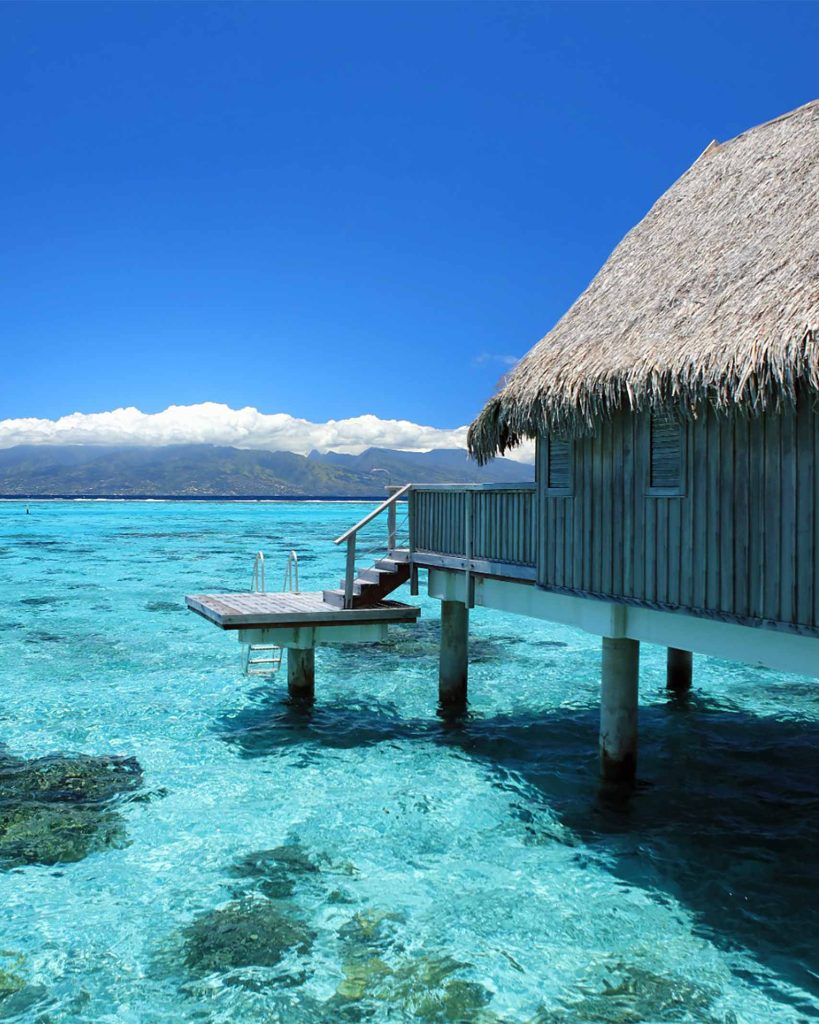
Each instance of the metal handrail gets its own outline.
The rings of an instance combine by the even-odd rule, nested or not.
[[[299,562],[296,550],[291,550],[288,556],[283,585],[283,592],[288,590],[297,594],[299,593]]]
[[[252,592],[265,593],[265,559],[262,551],[258,551],[254,560],[251,586]]]
[[[358,531],[386,510],[388,510],[388,537],[387,544],[388,550],[394,550],[396,542],[396,521],[395,506],[398,500],[412,488],[413,484],[407,484],[396,489],[388,498],[353,527],[333,541],[337,545],[347,541],[347,549],[344,594],[344,608],[349,609],[353,605],[356,552],[356,543]]]
[[[354,526],[342,535],[335,539],[333,543],[337,545],[347,540],[394,503],[405,493],[412,488],[413,484],[409,483],[401,487],[396,491],[380,505],[366,516]]]
[[[242,670],[245,675],[269,676],[278,672],[281,668],[283,652],[282,647],[276,644],[258,643],[244,643],[242,647]],[[298,555],[295,550],[291,550],[288,555],[282,589],[283,592],[299,593],[299,572]],[[258,551],[254,559],[251,588],[254,593],[266,593],[265,575],[265,557],[262,551]],[[253,658],[252,655],[260,653],[262,657]]]

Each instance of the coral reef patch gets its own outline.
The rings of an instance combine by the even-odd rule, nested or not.
[[[290,950],[302,955],[309,952],[316,934],[298,918],[288,913],[282,905],[268,899],[247,896],[200,915],[184,930],[185,946],[184,962],[189,971],[198,976],[248,967],[269,967],[277,965]]]
[[[53,865],[79,861],[90,854],[107,848],[124,846],[126,839],[124,821],[114,807],[115,801],[133,797],[142,785],[142,770],[136,759],[125,757],[56,754],[32,759],[19,759],[3,753],[0,757],[0,870],[31,864]]]

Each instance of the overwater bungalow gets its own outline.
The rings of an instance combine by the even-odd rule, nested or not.
[[[338,539],[348,549],[344,586],[314,594],[196,595],[187,604],[249,645],[287,647],[290,693],[309,698],[313,691],[313,649],[324,642],[380,639],[392,621],[414,621],[418,608],[385,599],[404,582],[417,592],[419,569],[426,569],[429,594],[441,601],[440,699],[455,706],[467,697],[469,609],[477,605],[578,627],[602,637],[600,752],[603,774],[612,779],[632,778],[636,767],[639,653],[643,641],[668,648],[668,687],[683,691],[692,684],[692,651],[786,671],[819,675],[819,187],[819,100],[722,143],[713,142],[624,239],[562,319],[525,357],[469,428],[469,450],[481,463],[529,438],[536,440],[536,483],[516,486],[404,486]],[[358,572],[356,539],[360,529],[382,512],[387,518],[384,558]],[[409,502],[409,540],[402,546],[396,534],[395,507],[402,498]]]

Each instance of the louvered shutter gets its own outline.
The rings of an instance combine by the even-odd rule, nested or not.
[[[670,418],[652,415],[650,422],[650,464],[649,483],[653,490],[680,491],[682,483],[682,431],[680,423]]]
[[[547,488],[557,490],[569,490],[571,482],[570,463],[571,442],[549,438],[548,446]]]

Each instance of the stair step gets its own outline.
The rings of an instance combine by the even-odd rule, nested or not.
[[[356,580],[353,586],[353,595],[357,597],[369,598],[378,600],[378,597],[372,598],[372,595],[377,595],[395,588],[389,587],[383,587],[373,582]],[[342,579],[339,585],[340,590],[345,590],[345,584]]]
[[[390,592],[372,585],[364,588],[363,593],[360,589],[353,594],[353,602],[355,607],[360,607],[378,603]],[[322,592],[324,602],[334,607],[344,608],[344,587],[338,589],[326,590]]]
[[[381,601],[410,577],[409,551],[399,549],[393,552],[387,557],[380,559],[372,566],[359,571],[353,582],[353,603],[355,607],[363,607]],[[332,607],[343,608],[346,582],[342,578],[337,589],[323,590],[323,600]]]
[[[399,560],[392,559],[391,557],[386,557],[376,561],[374,564],[374,568],[389,573],[395,573],[399,571],[407,564]]]
[[[395,575],[395,570],[385,569],[373,568],[362,570],[358,575],[358,580],[378,584],[389,583],[391,577]]]

